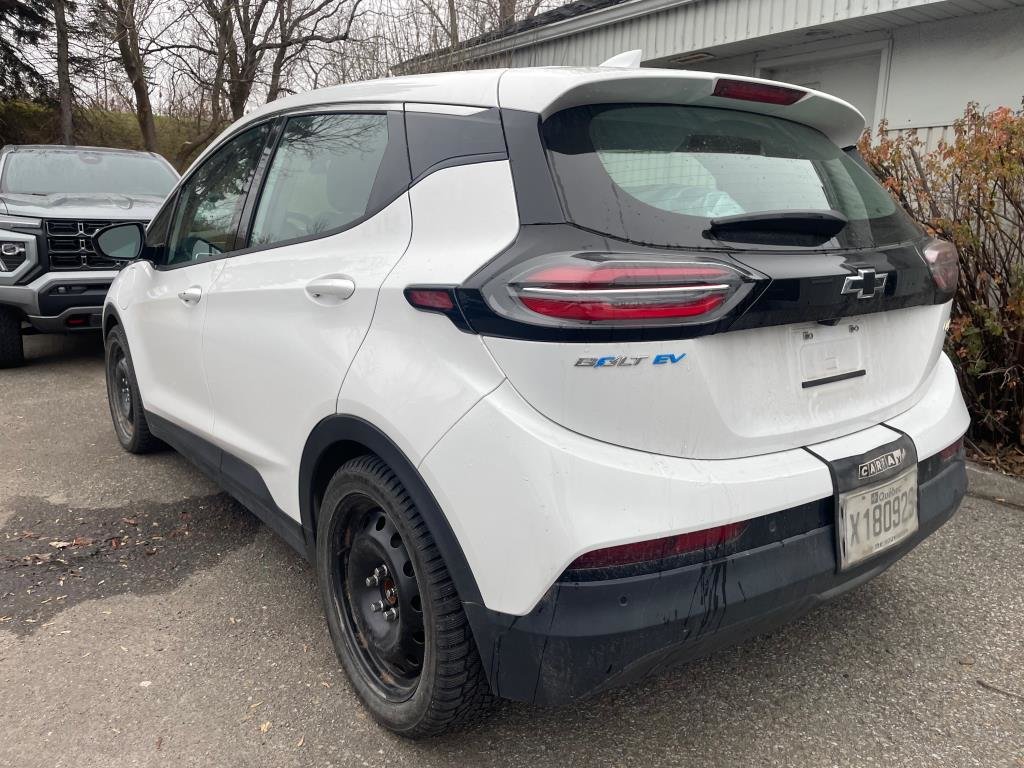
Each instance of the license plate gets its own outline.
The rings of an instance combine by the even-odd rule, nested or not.
[[[917,468],[914,467],[893,480],[865,489],[839,494],[840,568],[845,570],[877,554],[898,544],[918,530],[917,488]]]

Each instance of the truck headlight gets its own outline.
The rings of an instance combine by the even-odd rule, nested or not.
[[[25,261],[27,254],[27,249],[23,242],[0,240],[0,272],[5,272],[12,271],[18,266]]]

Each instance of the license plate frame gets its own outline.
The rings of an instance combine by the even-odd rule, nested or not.
[[[872,485],[840,493],[837,500],[837,540],[840,571],[849,570],[900,544],[919,530],[918,470],[916,464],[894,478]],[[898,506],[898,524],[892,521],[895,506]],[[873,513],[876,505],[879,509],[877,526]],[[906,508],[909,503],[913,512],[907,515]]]

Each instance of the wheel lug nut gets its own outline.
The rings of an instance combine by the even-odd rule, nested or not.
[[[382,612],[384,605],[383,601],[375,601],[370,604],[370,608],[371,612]]]
[[[377,586],[381,581],[384,578],[388,575],[388,570],[386,565],[382,564],[374,569],[373,573],[367,578],[365,582],[368,587]]]
[[[396,608],[392,607],[385,611],[383,615],[386,620],[390,622],[395,621],[397,618],[398,613]]]

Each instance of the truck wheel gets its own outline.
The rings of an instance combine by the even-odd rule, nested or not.
[[[163,443],[150,433],[127,343],[120,325],[112,327],[105,340],[106,383],[109,406],[116,435],[122,447],[128,452],[138,454],[147,453],[162,447]]]
[[[15,309],[8,307],[0,307],[0,368],[18,367],[24,363],[24,358],[21,328],[21,316]]]
[[[488,710],[492,696],[465,613],[444,562],[424,521],[396,476],[379,458],[367,455],[351,460],[340,468],[330,481],[318,517],[317,572],[330,632],[337,653],[355,689],[374,718],[395,733],[410,738],[431,736],[477,719]]]

